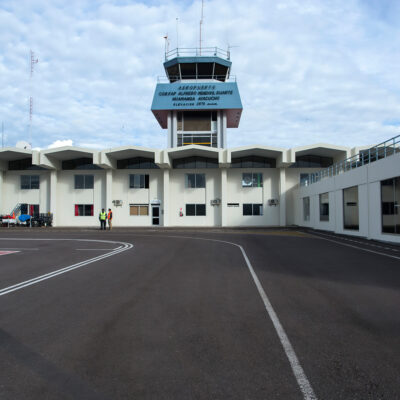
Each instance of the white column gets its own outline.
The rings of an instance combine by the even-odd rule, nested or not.
[[[0,211],[1,213],[5,213],[7,211],[3,209],[3,203],[4,205],[3,198],[3,190],[4,174],[3,170],[0,169]]]
[[[169,220],[169,212],[170,214],[169,205],[169,187],[170,187],[169,183],[170,173],[169,169],[164,169],[163,174],[163,202],[162,206],[163,212],[163,225],[165,226],[169,226],[170,221]]]
[[[106,197],[105,201],[106,205],[106,209],[108,210],[108,208],[112,208],[112,194],[113,174],[113,170],[111,169],[107,169],[106,172]]]
[[[50,175],[50,211],[53,215],[53,226],[57,226],[57,180],[58,182],[57,170],[51,170]],[[72,216],[73,211],[72,206],[70,211]]]
[[[280,226],[286,226],[286,172],[285,168],[280,168],[280,180],[279,193],[280,197],[279,201],[280,213]]]
[[[222,110],[222,136],[223,148],[227,149],[227,120],[226,111],[224,110]]]
[[[172,112],[168,112],[167,121],[168,136],[167,141],[167,148],[169,148],[173,147],[173,143],[172,128]]]
[[[227,170],[228,169],[225,168],[221,169],[221,206],[220,204],[221,210],[221,226],[224,227],[228,225],[227,212],[228,212],[227,205]]]
[[[172,120],[172,147],[177,147],[177,111],[173,111]]]

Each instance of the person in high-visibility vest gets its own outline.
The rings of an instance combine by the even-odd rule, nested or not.
[[[100,226],[100,230],[106,230],[106,223],[107,215],[104,209],[105,208],[103,208],[99,215]]]
[[[112,222],[113,214],[110,208],[109,207],[107,217],[109,228],[110,231],[112,228]]]

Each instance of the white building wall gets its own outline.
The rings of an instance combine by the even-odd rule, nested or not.
[[[297,213],[295,220],[298,225],[308,227],[330,231],[341,234],[347,234],[366,237],[372,239],[387,241],[391,241],[400,243],[400,235],[386,233],[382,233],[381,194],[381,181],[395,177],[400,176],[400,154],[396,154],[386,158],[330,178],[326,178],[318,182],[306,187],[301,187],[296,190],[294,195]],[[348,230],[344,229],[343,207],[343,189],[347,188],[357,186],[358,192],[359,230]],[[329,205],[330,211],[329,221],[320,221],[319,208],[319,195],[329,192]],[[303,214],[303,197],[310,197],[310,221],[304,221]]]
[[[105,170],[77,170],[71,171],[64,170],[58,172],[57,187],[57,226],[99,226],[99,221],[98,216],[102,208],[106,208],[106,192],[105,188],[106,174]],[[75,189],[75,175],[94,175],[94,189]],[[75,204],[93,204],[94,212],[94,216],[75,216]]]
[[[221,184],[220,169],[171,169],[169,174],[170,178],[169,183],[170,193],[169,221],[171,226],[221,226],[221,213],[220,206],[210,206],[211,199],[221,198]],[[185,188],[185,174],[190,173],[204,173],[206,178],[206,188]],[[186,216],[186,204],[206,204],[206,216]],[[182,209],[183,216],[179,216]]]
[[[6,214],[10,213],[18,203],[34,204],[38,204],[40,213],[46,213],[50,211],[49,197],[48,194],[50,186],[50,175],[49,171],[35,170],[28,171],[5,171],[3,175],[3,181],[2,190],[3,194],[1,204],[1,213]],[[39,175],[40,177],[39,189],[21,189],[21,175]]]
[[[115,170],[113,174],[112,200],[122,200],[122,206],[117,207],[111,204],[113,212],[113,222],[114,226],[128,227],[141,226],[152,226],[151,209],[151,202],[158,200],[161,202],[160,209],[160,225],[163,225],[163,216],[161,212],[163,208],[163,171],[154,169],[148,170],[135,170],[127,169],[125,170]],[[149,175],[149,188],[136,189],[130,188],[130,174],[136,174]],[[149,207],[149,215],[145,216],[136,216],[130,215],[130,204],[147,204]]]
[[[279,169],[272,168],[256,169],[240,169],[233,168],[227,170],[227,203],[239,203],[239,207],[227,207],[227,226],[278,226],[280,222],[280,205],[276,206],[268,206],[268,199],[279,199]],[[242,187],[242,174],[248,172],[261,172],[263,175],[263,188]],[[254,203],[263,204],[263,216],[243,216],[243,203]]]

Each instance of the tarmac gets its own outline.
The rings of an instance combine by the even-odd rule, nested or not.
[[[116,228],[112,230],[44,228],[0,228],[0,399],[11,399],[345,399],[398,399],[400,394],[400,246],[318,231],[297,229],[140,229]]]

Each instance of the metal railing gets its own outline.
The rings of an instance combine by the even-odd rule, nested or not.
[[[179,80],[186,81],[190,81],[203,82],[206,80],[216,80],[222,82],[236,82],[236,76],[232,75],[226,76],[228,75],[182,75],[182,77],[178,75],[173,75],[175,76],[170,75],[172,76],[158,76],[157,78],[157,82],[160,83],[171,82],[181,81]]]
[[[215,56],[223,58],[230,60],[230,51],[226,51],[217,47],[205,47],[203,48],[177,48],[169,51],[165,53],[165,59],[166,61],[173,58],[178,57],[204,56]]]
[[[311,173],[308,180],[301,183],[301,186],[306,186],[320,181],[323,179],[339,175],[346,172],[390,156],[397,153],[400,153],[400,135],[396,136],[367,150],[362,150],[357,154],[342,161],[336,163],[329,167],[315,173]]]

